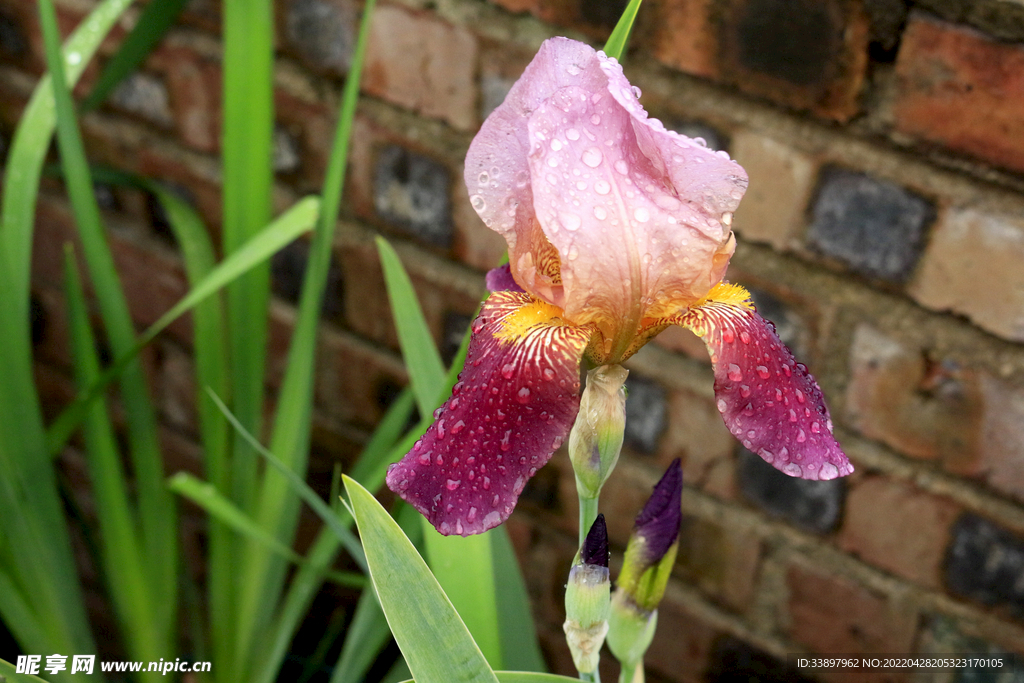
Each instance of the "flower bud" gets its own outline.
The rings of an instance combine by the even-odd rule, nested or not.
[[[587,536],[580,552],[580,561],[571,568],[565,599],[567,618],[563,626],[576,669],[582,673],[590,673],[596,670],[599,659],[599,652],[608,631],[608,622],[610,595],[610,579],[608,565],[608,544],[606,527],[603,515],[598,515]]]
[[[611,603],[608,639],[609,648],[624,668],[634,668],[642,659],[653,638],[657,620],[657,606],[662,597],[676,557],[681,516],[682,473],[680,461],[676,458],[655,487],[651,497],[638,516],[628,543],[623,565]]]
[[[585,388],[581,398],[579,411],[569,436],[569,452],[576,476],[577,488],[580,498],[596,499],[602,486],[616,465],[622,445],[625,425],[625,394],[624,383],[629,371],[619,365],[604,365],[588,372]]]

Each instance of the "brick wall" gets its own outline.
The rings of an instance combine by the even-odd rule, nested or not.
[[[734,219],[739,242],[729,277],[752,288],[760,308],[816,374],[829,399],[838,437],[858,470],[849,479],[819,483],[788,479],[737,446],[715,411],[707,356],[688,332],[668,332],[629,362],[631,394],[626,453],[602,500],[613,542],[621,551],[634,515],[665,464],[682,456],[687,484],[680,555],[649,658],[653,681],[697,681],[741,668],[783,673],[779,658],[788,652],[1024,652],[1024,175],[1024,8],[1012,0],[646,0],[626,61],[627,74],[643,91],[642,103],[666,124],[729,151],[750,173],[750,189]],[[545,36],[564,34],[601,44],[625,3],[621,0],[392,0],[381,4],[375,20],[322,338],[313,472],[325,477],[333,460],[349,461],[404,379],[372,239],[378,231],[392,239],[411,272],[436,339],[449,351],[483,290],[483,272],[500,258],[504,243],[480,224],[460,183],[463,156],[479,122],[501,99]],[[193,0],[180,25],[103,109],[83,122],[91,158],[159,178],[189,197],[215,231],[219,227],[218,154],[220,56],[217,2]],[[355,0],[282,0],[278,5],[276,196],[281,205],[319,187],[359,9]],[[524,562],[546,651],[557,670],[572,673],[561,639],[562,596],[577,516],[571,471],[563,453],[534,478],[509,526]],[[151,199],[137,193],[100,187],[135,316],[150,322],[184,290],[182,269]],[[59,276],[59,243],[71,230],[69,209],[52,183],[40,206],[35,271],[41,385],[54,402],[69,395]],[[187,321],[163,334],[149,360],[175,466],[196,467],[194,411],[189,402]],[[43,61],[31,2],[0,0],[0,141],[5,143]],[[274,351],[281,354],[306,250],[301,242],[275,258]],[[91,4],[88,0],[62,0],[62,21],[71,27]],[[280,377],[280,354],[271,362],[271,384]]]

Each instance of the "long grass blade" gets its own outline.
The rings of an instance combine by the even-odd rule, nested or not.
[[[119,46],[117,51],[106,63],[99,77],[80,107],[81,111],[86,112],[98,107],[126,76],[138,68],[173,24],[189,0],[155,0],[144,7],[138,20],[132,30]]]
[[[642,0],[631,0],[624,11],[608,39],[604,47],[604,52],[609,56],[621,61],[626,46]]]
[[[42,679],[36,676],[16,673],[16,667],[5,660],[0,659],[0,681],[6,681],[10,683],[46,683]]]
[[[467,628],[418,553],[398,525],[368,491],[349,477],[343,478],[366,555],[371,577],[390,627],[415,679],[420,683],[450,683],[454,681],[475,681],[496,683],[497,679]]]
[[[140,363],[132,362],[123,369],[121,387],[136,486],[142,545],[148,560],[145,577],[149,594],[160,597],[160,601],[147,600],[150,610],[148,619],[131,627],[148,633],[138,633],[134,643],[147,648],[133,653],[140,659],[155,659],[172,650],[177,585],[177,549],[176,514],[172,499],[163,484],[162,461],[157,438],[156,418]],[[131,350],[136,341],[134,327],[105,236],[71,96],[64,75],[55,14],[51,0],[40,0],[40,13],[57,114],[57,131],[65,180],[81,238],[83,251],[111,347],[116,355],[123,355]]]
[[[352,619],[346,632],[344,643],[338,663],[332,672],[331,683],[345,683],[362,680],[376,657],[390,639],[391,635],[387,621],[373,590],[364,590],[358,602]]]
[[[133,348],[127,353],[118,357],[112,364],[84,394],[79,397],[54,420],[47,433],[47,440],[51,454],[60,451],[81,421],[88,403],[95,399],[111,381],[119,375],[123,367],[147,344],[176,319],[215,293],[255,265],[264,262],[284,246],[311,228],[314,224],[319,207],[319,200],[314,197],[308,197],[293,205],[244,246],[215,267],[174,306],[143,333]]]
[[[486,534],[491,539],[497,607],[503,660],[503,666],[511,670],[542,672],[547,670],[539,645],[525,582],[506,527],[503,525]]]
[[[376,241],[392,311],[405,363],[409,372],[413,389],[421,415],[430,415],[443,399],[445,369],[439,353],[428,328],[411,282],[395,251],[387,241],[379,236]]]

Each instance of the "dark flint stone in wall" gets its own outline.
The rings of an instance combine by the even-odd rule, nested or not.
[[[826,255],[839,259],[861,274],[899,283],[908,280],[921,255],[926,231],[935,214],[934,206],[929,200],[901,186],[858,172],[833,167],[823,170],[817,196],[812,208],[812,224],[807,237],[811,245]]]
[[[449,192],[451,180],[449,171],[441,164],[426,157],[396,145],[388,145],[378,152],[375,169],[373,191],[374,205],[379,216],[386,221],[429,244],[446,248],[451,246],[453,235]]]
[[[799,0],[748,0],[743,5],[737,18],[738,58],[740,63],[748,69],[784,80],[799,86],[807,86],[828,80],[831,76],[831,62],[839,57],[841,25],[837,25],[829,9],[819,1]]]
[[[752,682],[765,683],[812,683],[813,679],[803,676],[797,671],[780,660],[761,650],[732,636],[720,636],[713,645],[709,657],[709,663],[703,679],[709,683],[748,683]]]
[[[443,325],[443,337],[440,347],[440,351],[442,359],[446,365],[450,365],[456,354],[462,342],[464,336],[472,320],[472,316],[454,312],[450,312],[445,315]]]
[[[678,121],[668,126],[671,129],[681,134],[691,138],[700,138],[704,140],[709,149],[717,151],[728,151],[728,138],[725,134],[713,127],[705,123],[697,121]]]
[[[310,245],[306,240],[298,240],[288,245],[276,253],[271,259],[271,268],[272,290],[274,294],[293,304],[298,304],[300,299],[309,257]],[[321,315],[327,318],[336,318],[342,314],[342,277],[337,263],[332,256],[328,272],[324,298],[321,308]]]
[[[792,350],[798,358],[806,356],[804,345],[806,329],[803,320],[787,305],[767,291],[751,287],[749,291],[758,313],[764,318],[775,324],[776,332],[783,343]]]
[[[346,73],[350,65],[356,34],[357,12],[350,2],[335,3],[323,0],[291,0],[286,11],[286,33],[289,41],[300,55],[311,62],[313,66],[337,73]]]
[[[1024,618],[1024,540],[990,521],[969,513],[964,513],[951,528],[952,541],[946,554],[945,578],[948,587],[952,592],[990,606],[1007,606],[1016,618]]]
[[[655,452],[660,438],[665,431],[667,419],[667,402],[665,389],[653,381],[631,374],[626,381],[627,397],[625,412],[626,416],[624,443],[638,451],[649,454]]]
[[[606,28],[610,30],[614,28],[628,4],[628,0],[581,0],[580,15],[584,22]]]
[[[829,533],[837,527],[845,500],[846,480],[842,478],[826,481],[812,481],[791,477],[779,471],[748,450],[740,448],[737,475],[741,492],[745,498],[773,517],[780,518],[804,530],[821,534]]]
[[[48,326],[48,320],[45,308],[38,297],[33,293],[30,298],[30,314],[31,338],[33,347],[39,346],[45,338]]]
[[[8,57],[17,59],[25,56],[28,51],[28,42],[21,28],[16,21],[5,13],[0,12],[0,56]]]

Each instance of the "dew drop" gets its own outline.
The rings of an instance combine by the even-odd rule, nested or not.
[[[461,484],[461,480],[448,479],[446,482],[446,488],[450,491],[455,491]]]
[[[810,426],[810,428],[811,432],[816,434],[820,433],[820,424],[817,422],[813,422]]]
[[[507,380],[512,378],[514,374],[515,369],[515,365],[511,363],[508,363],[502,366],[501,372],[503,377]]]
[[[731,226],[733,216],[732,212],[725,212],[722,216],[721,222],[726,226]]]
[[[607,211],[601,206],[595,206],[593,210],[594,216],[599,220],[605,220],[607,217]]]
[[[799,443],[803,443],[807,440],[806,434],[803,429],[799,429],[795,440]]]
[[[580,67],[575,64],[571,63],[566,67],[566,71],[569,75],[574,76],[580,75],[581,71]]]
[[[432,452],[428,451],[421,454],[418,458],[419,463],[425,466],[429,466],[431,462]]]
[[[602,195],[606,195],[610,192],[611,186],[607,181],[603,180],[599,180],[594,183],[594,190],[597,194]]]
[[[733,343],[735,339],[735,335],[731,329],[725,329],[722,334],[722,338],[724,343],[729,343],[729,344]]]
[[[570,261],[576,260],[579,255],[579,250],[574,244],[570,249],[567,256]]]
[[[728,366],[727,377],[732,381],[740,382],[743,378],[741,368],[737,364],[733,363]]]
[[[837,478],[839,475],[839,471],[837,467],[831,463],[826,462],[822,466],[818,477],[822,480],[831,480]]]
[[[530,399],[531,390],[527,387],[522,387],[517,394],[517,398],[518,402],[522,404],[526,404]]]
[[[603,153],[596,147],[591,147],[583,152],[581,159],[585,165],[591,168],[596,168],[603,162]]]
[[[759,377],[763,379],[767,379],[770,377],[770,373],[767,367],[759,364],[756,368],[756,371]]]
[[[789,409],[789,420],[792,424],[793,423],[797,422],[798,419],[796,414],[794,410],[793,409]]]
[[[803,472],[800,466],[794,463],[789,463],[783,467],[782,471],[786,474],[793,477],[802,477]]]
[[[795,394],[797,401],[801,404],[805,403],[806,399],[804,393],[800,389],[796,389]]]
[[[484,198],[480,195],[472,195],[470,199],[472,207],[479,213],[485,211],[487,206]],[[486,175],[485,173],[480,175]]]
[[[479,185],[485,185],[490,182],[490,175],[485,170],[479,174],[478,179]]]
[[[571,141],[575,141],[580,138],[580,134],[578,130],[574,128],[569,128],[565,134],[567,139]]]
[[[79,52],[70,52],[66,58],[67,62],[72,65],[76,65],[81,62],[82,57]]]
[[[563,144],[559,139],[553,139],[550,144],[551,149],[556,152],[562,150]]]
[[[623,175],[628,175],[629,167],[626,161],[621,158],[614,163],[614,167],[617,172]]]
[[[598,114],[593,114],[590,118],[590,120],[591,124],[596,126],[601,124],[601,118]]]
[[[556,168],[560,162],[556,156],[550,156],[547,161],[547,165],[552,168]]]
[[[482,481],[482,487],[485,491],[490,489],[490,480],[489,478],[485,476]]]
[[[634,212],[634,217],[638,222],[643,223],[650,221],[650,213],[648,209],[644,207],[638,207]]]
[[[563,227],[570,231],[576,231],[582,226],[582,220],[580,216],[574,213],[564,212],[559,215],[559,219]]]
[[[437,427],[437,439],[444,439],[446,433],[445,426],[445,420],[441,419],[436,423]]]
[[[465,428],[465,422],[460,420],[454,424],[451,428],[451,434],[455,435],[460,432]]]
[[[740,338],[743,344],[749,344],[751,340],[750,334],[745,331],[740,331]]]
[[[742,398],[748,398],[751,394],[751,388],[747,385],[740,385],[740,391]]]
[[[727,409],[727,403],[722,399],[718,399],[716,403],[718,409],[721,413],[725,413]]]

